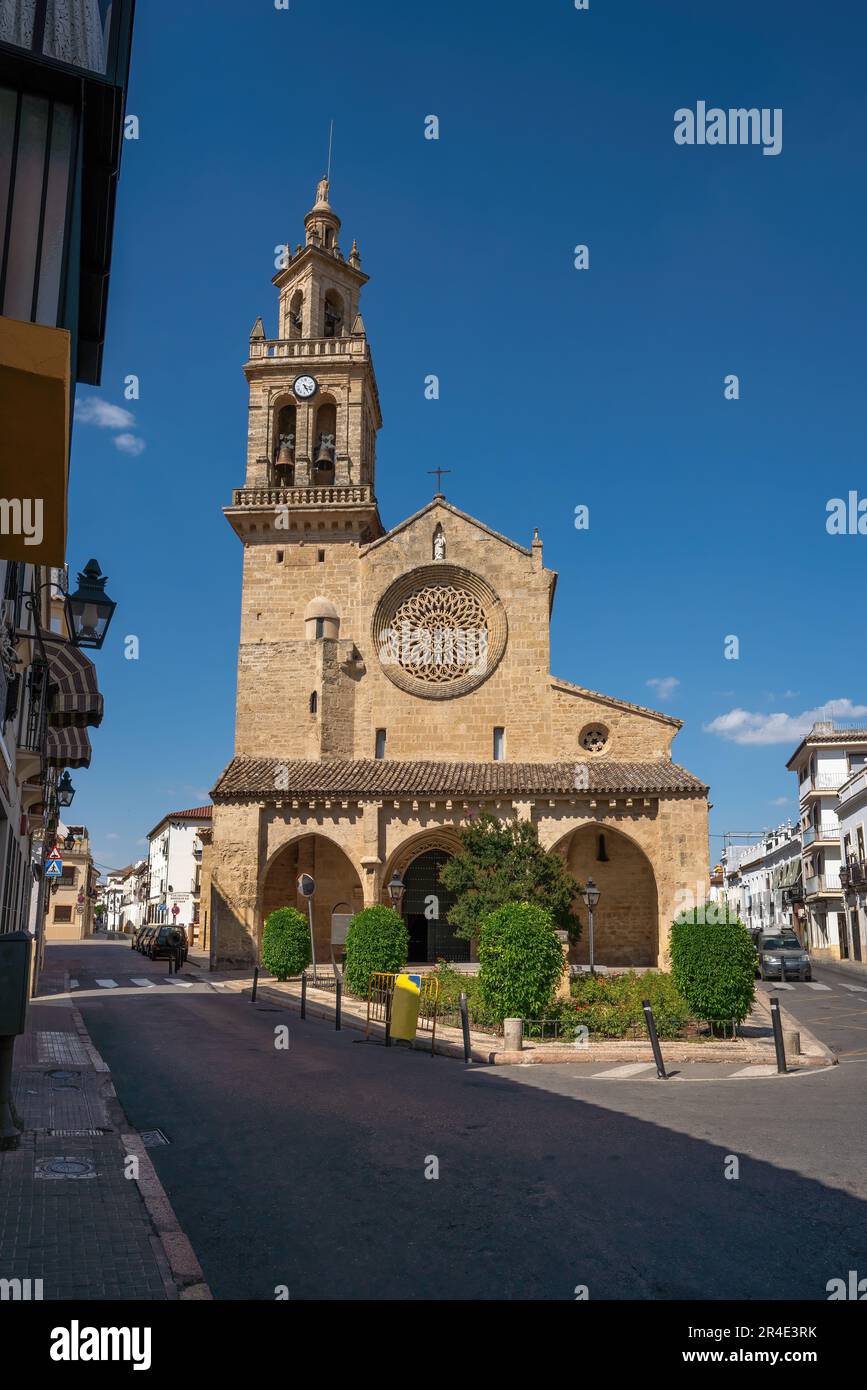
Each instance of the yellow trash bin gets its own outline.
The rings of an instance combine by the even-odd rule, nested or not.
[[[391,1025],[391,1038],[413,1042],[416,1035],[420,998],[420,978],[403,973],[396,976],[392,1006]]]

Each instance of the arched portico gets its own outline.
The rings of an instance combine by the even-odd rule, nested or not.
[[[594,911],[594,955],[597,964],[613,966],[656,966],[659,958],[659,919],[657,885],[652,864],[643,849],[627,835],[603,822],[589,822],[570,831],[553,847],[563,856],[570,872],[582,886],[591,877],[600,890],[599,902]],[[580,899],[576,905],[583,925],[580,943],[569,953],[573,962],[586,964],[590,959],[586,908]]]
[[[394,873],[398,873],[405,886],[401,909],[410,934],[409,961],[417,964],[432,963],[441,958],[453,961],[465,961],[470,959],[470,942],[455,937],[447,916],[455,898],[440,884],[439,870],[460,848],[459,836],[447,826],[440,830],[416,835],[398,846],[388,861],[382,878],[384,898],[388,901],[387,885]]]
[[[323,834],[304,832],[282,845],[271,857],[263,869],[260,886],[258,924],[260,942],[265,920],[271,912],[282,906],[294,906],[306,914],[307,902],[297,891],[297,880],[301,874],[310,874],[315,881],[316,889],[313,899],[313,918],[317,960],[324,963],[330,960],[333,915],[355,914],[363,905],[363,893],[360,875],[348,856],[335,841]]]

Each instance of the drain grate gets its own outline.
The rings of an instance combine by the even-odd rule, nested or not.
[[[99,1137],[111,1131],[101,1129],[91,1128],[85,1129],[48,1129],[47,1134],[51,1137]]]
[[[85,1179],[96,1178],[97,1174],[95,1165],[89,1160],[74,1156],[62,1156],[40,1160],[35,1164],[35,1177],[47,1179]]]
[[[151,1130],[140,1132],[140,1136],[145,1147],[148,1148],[171,1144],[169,1139],[160,1128]]]
[[[80,1071],[57,1069],[48,1071],[47,1070],[46,1074],[54,1086],[59,1088],[64,1087],[76,1088],[80,1085],[81,1075]]]

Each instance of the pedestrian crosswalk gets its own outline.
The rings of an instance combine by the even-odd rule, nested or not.
[[[126,977],[119,979],[110,977],[94,978],[91,984],[75,979],[69,980],[69,988],[78,990],[96,987],[104,990],[123,989],[132,986],[138,989],[151,989],[166,984],[176,986],[183,989],[190,989],[205,982],[199,979],[187,979],[174,975],[157,975],[148,977]]]

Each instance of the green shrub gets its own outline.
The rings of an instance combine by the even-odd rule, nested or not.
[[[700,908],[688,914],[681,913],[679,919],[672,924],[670,946],[673,980],[694,1017],[714,1023],[744,1020],[753,1005],[755,989],[755,951],[746,927],[738,920],[708,921],[706,910]]]
[[[301,974],[311,963],[310,933],[307,918],[295,907],[283,907],[272,912],[266,920],[263,936],[262,951],[262,962],[266,969],[280,980]]]
[[[529,903],[506,903],[488,914],[482,921],[479,939],[480,991],[483,1006],[490,1016],[500,1022],[507,1017],[533,1019],[545,1016],[563,968],[563,952],[550,914],[545,908]]]
[[[352,918],[346,937],[345,978],[348,989],[357,996],[366,997],[370,975],[375,972],[398,972],[407,961],[409,948],[409,935],[405,922],[393,908],[381,904],[363,909]]]
[[[659,1037],[674,1038],[681,1034],[690,1016],[688,1005],[677,989],[671,975],[659,972],[625,972],[601,976],[581,975],[571,983],[571,1005],[566,1005],[561,1014],[561,1035],[572,1036],[576,1025],[585,1025],[591,1034],[604,1037],[646,1036],[646,1024],[643,1008],[644,998],[651,1003]]]

